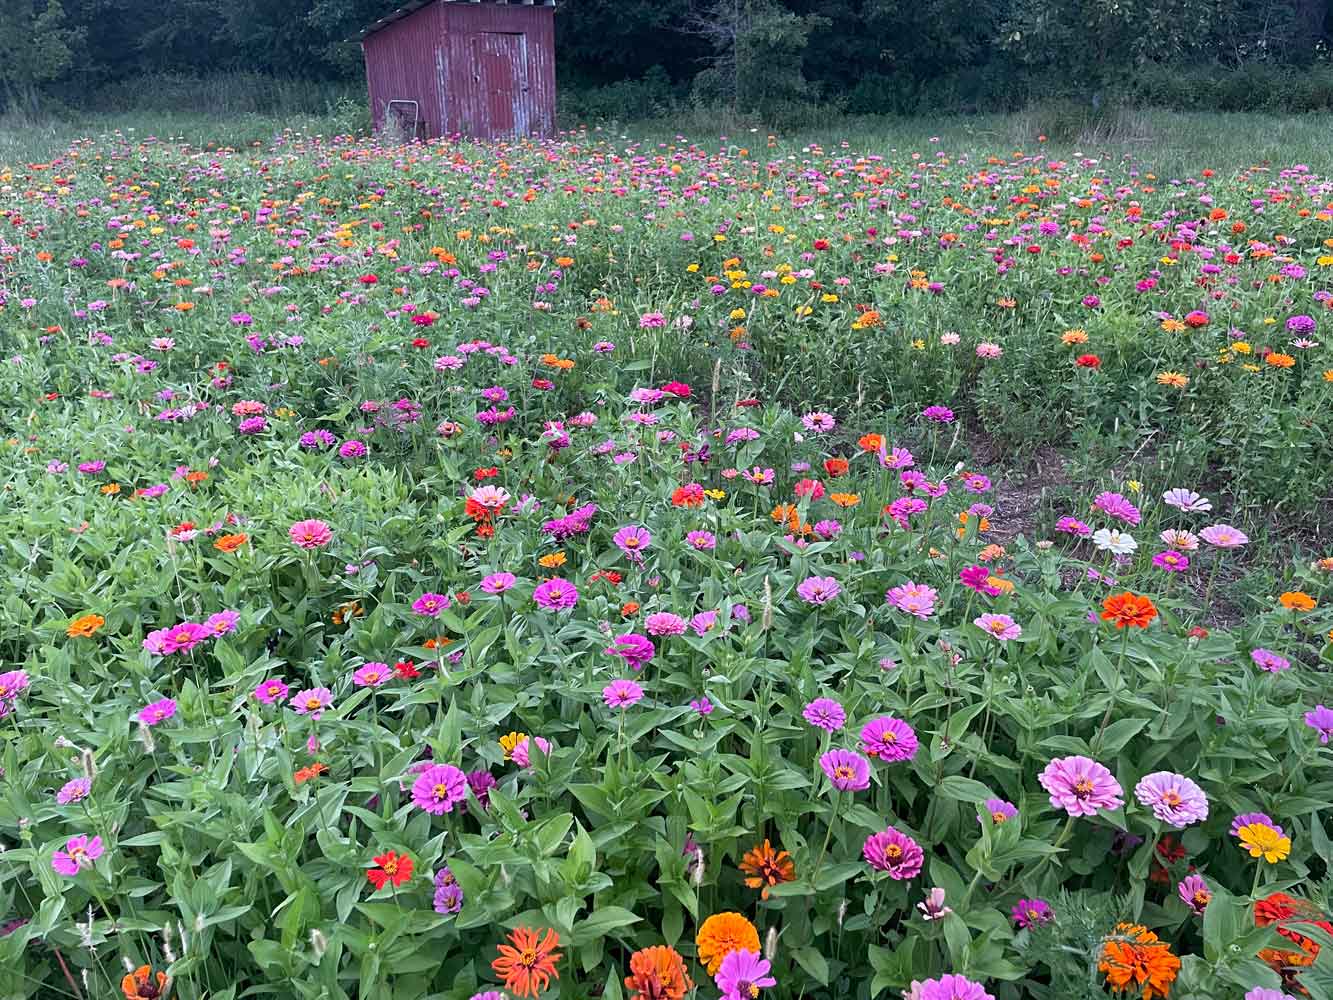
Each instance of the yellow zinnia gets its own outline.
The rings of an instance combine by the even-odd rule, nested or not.
[[[1241,846],[1254,858],[1261,858],[1270,863],[1276,863],[1287,858],[1291,850],[1291,839],[1269,825],[1257,822],[1248,824],[1239,829],[1238,834]]]

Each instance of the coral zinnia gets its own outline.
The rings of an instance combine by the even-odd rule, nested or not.
[[[769,891],[772,886],[791,881],[795,878],[794,862],[787,851],[774,849],[766,838],[762,845],[757,845],[745,853],[739,865],[740,870],[748,876],[744,881],[747,886],[753,889],[761,889],[761,899],[769,899]]]
[[[1141,925],[1122,923],[1117,925],[1115,932],[1104,941],[1098,969],[1106,975],[1107,985],[1118,992],[1141,991],[1142,1000],[1167,996],[1181,966],[1180,960],[1171,952],[1168,944],[1159,940],[1156,935]]]
[[[153,1000],[164,995],[167,985],[168,977],[162,972],[154,973],[149,965],[143,965],[123,977],[121,984],[122,991],[126,1000]]]
[[[505,988],[520,998],[530,996],[534,998],[549,986],[551,978],[559,978],[556,964],[563,956],[555,950],[559,944],[559,936],[553,929],[546,929],[545,935],[539,942],[539,932],[525,927],[518,927],[508,936],[514,945],[501,944],[497,946],[500,954],[491,964],[493,970],[503,978]]]
[[[1102,620],[1114,622],[1117,628],[1133,627],[1146,628],[1157,615],[1158,611],[1150,598],[1127,592],[1107,597],[1103,603]]]
[[[754,925],[741,914],[734,912],[725,912],[709,916],[701,926],[696,939],[698,961],[704,965],[710,975],[715,975],[726,955],[735,950],[744,949],[756,952],[760,951],[760,940]]]
[[[382,889],[386,883],[391,882],[396,888],[412,878],[414,863],[410,857],[390,851],[382,855],[373,857],[373,861],[378,867],[367,870],[367,877],[376,890]]]
[[[1316,942],[1297,933],[1290,926],[1307,923],[1333,935],[1333,923],[1320,919],[1322,913],[1308,901],[1280,892],[1274,892],[1256,902],[1254,909],[1255,924],[1258,928],[1275,924],[1278,933],[1298,945],[1300,951],[1269,948],[1261,950],[1257,956],[1283,978],[1284,986],[1300,989],[1295,977],[1299,969],[1312,965],[1321,950]]]
[[[105,624],[105,620],[102,616],[95,614],[86,614],[73,620],[66,629],[67,637],[90,637]]]
[[[674,949],[666,946],[652,946],[637,951],[630,956],[630,975],[624,979],[625,988],[630,992],[629,1000],[680,1000],[694,985],[687,974],[682,956]]]

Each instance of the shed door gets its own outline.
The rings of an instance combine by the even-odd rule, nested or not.
[[[530,106],[527,63],[526,36],[521,33],[481,32],[474,36],[472,44],[473,77],[480,89],[479,103],[483,105],[485,114],[484,129],[489,136],[499,138],[526,135],[530,129]]]

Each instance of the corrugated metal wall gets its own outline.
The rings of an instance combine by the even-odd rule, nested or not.
[[[530,134],[547,135],[555,129],[554,7],[470,2],[441,2],[428,5],[364,38],[363,45],[375,128],[383,128],[385,106],[390,99],[418,100],[427,138],[457,132],[481,138],[508,138]]]
[[[436,65],[437,43],[443,32],[443,4],[432,4],[388,25],[362,40],[374,128],[378,131],[384,127],[385,107],[390,100],[414,100],[418,102],[426,136],[437,136],[443,132],[444,108]]]
[[[547,135],[555,128],[554,7],[481,3],[444,3],[437,5],[445,11],[448,115],[450,130],[481,137],[502,138],[531,134]]]

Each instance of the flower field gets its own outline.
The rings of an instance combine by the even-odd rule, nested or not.
[[[208,150],[109,136],[0,173],[0,399],[4,550],[0,597],[0,998],[729,999],[1333,998],[1333,552],[1314,551],[1333,469],[1333,181],[1301,164],[1163,177],[1129,157],[761,145],[614,144],[582,135],[544,144],[389,147],[288,135],[268,147]],[[1044,447],[1104,466],[1047,503],[1003,489],[1011,457]]]

